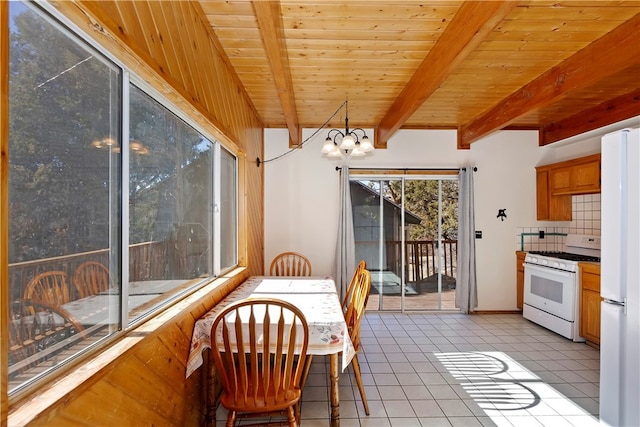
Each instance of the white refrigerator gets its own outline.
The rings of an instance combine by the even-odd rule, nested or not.
[[[617,426],[640,426],[640,129],[626,129],[605,135],[601,142],[602,167],[601,174],[601,295],[603,299],[601,307],[600,379],[600,421],[602,425]]]

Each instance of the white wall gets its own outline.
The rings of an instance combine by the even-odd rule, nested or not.
[[[400,130],[392,137],[386,150],[376,150],[372,156],[351,161],[351,168],[456,168],[469,165],[479,168],[475,175],[476,229],[483,231],[483,238],[476,241],[479,310],[515,310],[515,265],[514,240],[517,233],[516,228],[541,224],[535,220],[535,166],[556,161],[559,157],[572,156],[571,151],[580,152],[576,157],[594,152],[591,145],[584,154],[577,144],[564,145],[559,148],[538,147],[538,134],[534,131],[502,131],[474,143],[469,150],[457,150],[455,130]],[[339,195],[339,173],[334,169],[341,163],[321,157],[320,150],[327,131],[323,131],[309,139],[303,146],[280,159],[261,165],[265,170],[265,270],[268,274],[269,261],[279,252],[290,250],[302,252],[311,259],[314,275],[333,275],[333,258],[336,241]],[[265,159],[271,159],[288,151],[287,131],[283,129],[265,129]],[[506,209],[507,218],[503,221],[497,218],[498,209]],[[303,138],[308,138],[315,130],[307,129],[303,131]]]

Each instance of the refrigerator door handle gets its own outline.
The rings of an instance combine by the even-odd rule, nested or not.
[[[619,306],[623,308],[623,315],[626,316],[627,314],[627,298],[624,298],[623,301],[618,301],[610,299],[604,298],[603,303],[609,304],[615,306]]]

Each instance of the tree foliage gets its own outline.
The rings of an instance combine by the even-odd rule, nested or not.
[[[422,219],[420,224],[411,225],[409,229],[409,240],[435,240],[438,236],[438,182],[442,183],[441,193],[442,211],[441,222],[443,239],[457,239],[458,219],[457,211],[458,203],[458,180],[428,180],[417,179],[413,180],[405,180],[405,192],[404,205],[406,210]],[[401,180],[390,180],[385,188],[388,197],[398,205],[402,202]]]
[[[10,215],[10,263],[108,247],[109,183],[109,153],[90,148],[90,142],[98,136],[109,135],[113,120],[110,101],[113,72],[90,53],[33,12],[26,10],[14,17],[10,39],[10,111],[9,115]]]

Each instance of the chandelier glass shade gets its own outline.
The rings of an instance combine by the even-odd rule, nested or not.
[[[344,131],[336,128],[329,130],[321,151],[324,156],[325,154],[328,158],[339,159],[346,157],[362,157],[373,151],[374,147],[366,133],[362,128],[349,129],[348,120],[348,100],[345,100],[345,107],[346,111],[345,116],[345,127]]]
[[[105,137],[92,141],[90,145],[94,148],[101,149],[109,149],[115,153],[120,153],[120,147],[117,141],[110,137]],[[129,145],[129,149],[134,153],[141,155],[145,155],[149,153],[149,149],[141,142],[136,140],[130,140]]]

